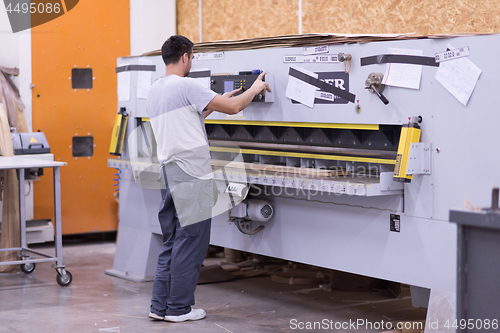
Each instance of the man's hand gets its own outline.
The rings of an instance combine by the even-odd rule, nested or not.
[[[252,89],[255,91],[255,95],[259,94],[260,93],[264,96],[266,92],[267,91],[271,92],[271,90],[268,84],[262,80],[263,78],[266,74],[266,72],[262,72],[256,80],[252,85],[250,89]]]

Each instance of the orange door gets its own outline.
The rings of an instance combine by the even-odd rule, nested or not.
[[[128,0],[81,1],[70,11],[54,20],[32,29],[32,72],[34,88],[32,94],[33,131],[44,132],[56,160],[68,162],[68,166],[61,168],[62,233],[69,234],[118,230],[117,205],[114,198],[114,170],[107,167],[109,144],[118,106],[117,102],[116,59],[130,54],[130,17]],[[40,180],[34,182],[34,217],[40,219],[53,217],[53,205],[52,172],[47,168]]]

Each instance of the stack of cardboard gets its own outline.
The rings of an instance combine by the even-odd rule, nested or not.
[[[380,41],[417,39],[426,38],[445,38],[456,37],[460,35],[440,35],[424,36],[412,34],[319,34],[303,34],[301,35],[291,35],[246,39],[226,41],[217,41],[200,43],[196,43],[193,48],[194,53],[200,53],[217,52],[237,50],[244,50],[277,47],[299,47],[314,46],[332,44],[342,44],[365,43]],[[154,56],[161,55],[161,49],[143,54],[143,56]],[[475,35],[473,34],[462,34],[459,36],[468,35]]]

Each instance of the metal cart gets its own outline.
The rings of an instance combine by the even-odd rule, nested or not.
[[[9,265],[20,264],[23,272],[30,275],[36,268],[36,263],[51,262],[56,262],[53,265],[57,272],[56,281],[61,286],[68,286],[72,281],[72,276],[70,272],[66,270],[62,260],[62,241],[61,218],[61,203],[60,180],[60,167],[67,164],[64,162],[45,160],[22,156],[16,156],[12,157],[0,157],[0,170],[16,169],[18,171],[19,187],[19,200],[21,232],[21,248],[6,248],[0,249],[0,252],[13,251],[18,251],[20,260],[3,262],[0,262],[0,265]],[[27,248],[26,231],[25,202],[25,169],[30,169],[33,168],[53,168],[54,201],[55,247],[55,257]],[[34,260],[30,254],[33,254],[42,258]]]

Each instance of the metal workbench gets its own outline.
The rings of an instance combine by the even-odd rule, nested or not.
[[[34,272],[36,263],[55,262],[53,266],[57,272],[56,280],[60,286],[68,286],[72,281],[72,274],[64,268],[62,257],[62,241],[61,218],[61,202],[60,179],[60,167],[67,164],[63,162],[46,160],[23,156],[14,156],[12,157],[0,157],[0,170],[6,170],[13,169],[17,170],[19,183],[19,204],[21,232],[21,247],[17,248],[1,248],[0,252],[18,251],[20,260],[0,262],[0,265],[11,265],[20,264],[23,272],[28,274]],[[25,194],[25,169],[30,169],[33,168],[53,168],[54,198],[54,219],[55,235],[54,239],[55,245],[55,256],[51,256],[28,248],[26,238]],[[43,257],[35,260],[31,255]]]

